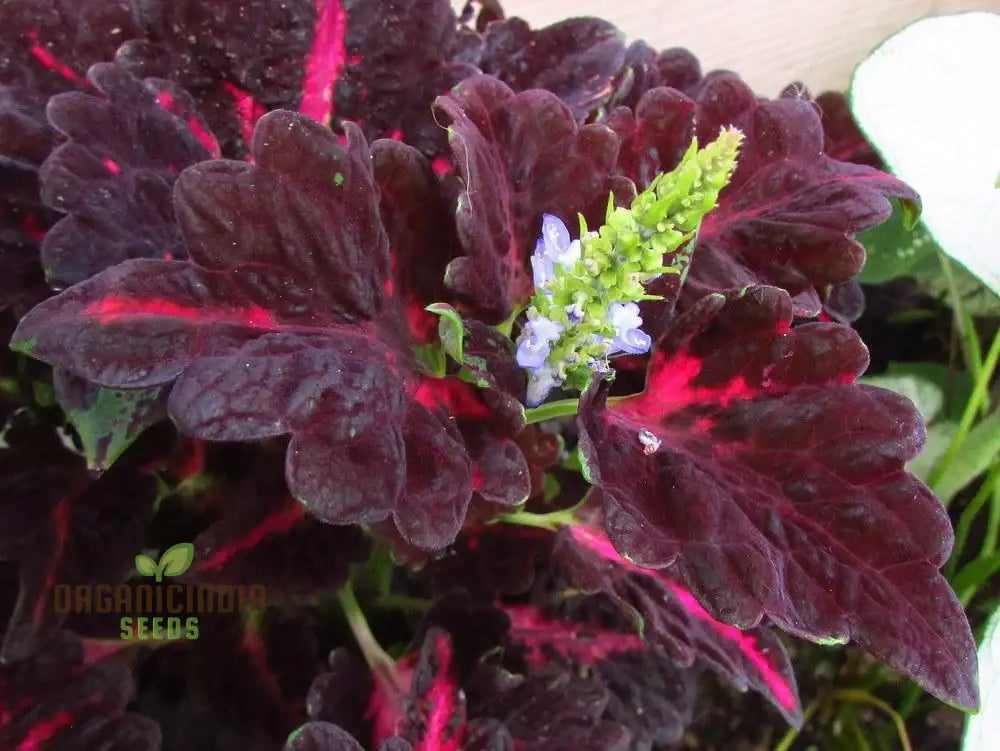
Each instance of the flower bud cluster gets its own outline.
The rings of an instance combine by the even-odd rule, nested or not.
[[[531,260],[535,290],[518,343],[517,359],[520,366],[529,370],[528,404],[534,406],[542,402],[554,387],[584,390],[594,375],[610,375],[609,357],[620,354],[643,354],[651,348],[650,336],[643,331],[638,302],[657,298],[646,293],[644,285],[662,274],[684,274],[688,266],[694,238],[703,217],[716,205],[719,194],[732,175],[743,133],[733,128],[721,130],[719,137],[701,151],[694,140],[676,169],[659,175],[627,208],[615,207],[610,197],[604,226],[591,233],[580,216],[580,239],[571,240],[566,225],[556,216],[543,215],[542,232]]]

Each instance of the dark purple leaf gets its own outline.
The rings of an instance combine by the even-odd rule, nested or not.
[[[660,87],[669,87],[687,95],[696,91],[703,78],[699,61],[689,50],[681,48],[671,48],[658,53],[642,41],[635,41],[627,48],[623,65],[614,84],[615,89],[608,105],[609,111],[621,105],[635,110],[643,95],[649,90]]]
[[[322,120],[324,90],[332,83],[343,55],[344,12],[340,0],[291,0],[277,4],[263,0],[236,0],[231,2],[206,4],[197,0],[139,0],[135,8],[140,37],[125,44],[118,52],[115,60],[139,78],[170,78],[191,93],[217,137],[227,158],[245,156],[256,121],[267,111],[279,108],[299,109],[312,117]]]
[[[647,649],[610,656],[597,664],[597,673],[609,691],[609,702],[602,717],[627,727],[632,734],[633,748],[657,748],[679,742],[694,713],[696,671],[679,667],[657,650]]]
[[[214,723],[235,727],[249,741],[265,736],[274,745],[307,719],[305,702],[311,681],[321,670],[321,658],[306,617],[293,613],[287,614],[271,607],[265,613],[200,615],[198,640],[190,643],[194,653],[190,688],[201,702],[211,705]]]
[[[451,262],[446,280],[450,287],[488,321],[497,322],[507,317],[515,304],[526,302],[533,290],[527,263],[538,237],[543,213],[556,214],[571,226],[577,225],[577,213],[589,214],[590,221],[602,217],[613,184],[609,176],[618,151],[617,137],[606,126],[593,124],[578,128],[569,109],[555,95],[539,89],[516,94],[496,78],[480,76],[465,80],[448,95],[437,99],[434,106],[440,121],[449,128],[449,141],[466,190],[460,198],[456,226],[466,255]]]
[[[430,107],[436,96],[447,91],[464,78],[477,72],[476,68],[458,60],[466,40],[459,33],[453,9],[448,0],[382,0],[378,2],[345,3],[347,14],[347,30],[345,40],[346,64],[334,88],[334,112],[337,117],[358,122],[369,140],[386,137],[404,141],[431,157],[445,150],[444,133],[431,116]]]
[[[392,275],[393,295],[404,301],[409,329],[417,341],[426,342],[436,338],[437,316],[423,310],[428,304],[445,300],[450,296],[444,285],[444,275],[447,263],[460,253],[452,207],[447,200],[429,162],[414,147],[394,141],[383,139],[372,144],[373,171],[380,194],[379,208],[392,252]]]
[[[829,291],[823,304],[823,308],[826,314],[839,323],[850,324],[858,320],[865,311],[865,299],[864,292],[859,283],[853,280],[849,280],[832,286]]]
[[[850,104],[843,93],[830,91],[820,94],[814,102],[820,108],[824,135],[824,151],[833,159],[865,165],[880,169],[884,168],[882,161],[875,150],[868,142],[861,131],[851,112]]]
[[[7,625],[2,650],[2,661],[13,661],[30,657],[66,618],[65,600],[56,598],[56,587],[79,585],[119,583],[129,571],[134,555],[141,550],[152,507],[154,486],[151,478],[139,476],[133,467],[117,465],[96,480],[89,476],[82,459],[66,451],[52,427],[41,424],[10,427],[5,436],[8,446],[0,452],[0,557],[18,564],[20,591],[14,614]]]
[[[852,383],[868,364],[867,351],[851,328],[818,322],[791,328],[792,304],[786,292],[771,287],[751,287],[741,292],[707,297],[661,339],[651,359],[645,392],[608,407],[606,385],[590,389],[581,405],[581,442],[593,482],[601,488],[610,538],[622,555],[640,567],[668,568],[715,618],[743,629],[755,627],[764,616],[789,633],[816,641],[854,641],[879,659],[911,676],[934,694],[964,706],[977,706],[975,647],[963,610],[938,570],[949,554],[953,536],[947,513],[927,488],[903,469],[923,443],[925,430],[912,403],[888,391]]]
[[[436,595],[444,595],[452,592],[463,591],[490,598],[499,595],[521,595],[528,591],[535,580],[535,568],[546,557],[550,534],[536,529],[521,529],[511,530],[488,526],[477,535],[464,534],[439,557],[429,562],[425,570],[431,592]]]
[[[19,317],[26,310],[50,294],[39,260],[39,245],[47,228],[57,220],[58,214],[42,205],[38,193],[37,173],[34,167],[0,163],[0,263],[5,272],[0,282],[0,310],[12,308]]]
[[[374,742],[378,744],[397,736],[414,745],[415,751],[458,751],[465,718],[464,701],[453,676],[452,661],[452,645],[447,633],[437,628],[432,628],[427,631],[418,653],[410,653],[396,663],[392,676],[377,671],[374,676],[375,686],[369,706],[369,714],[372,718]]]
[[[261,120],[255,133],[252,164],[218,160],[186,169],[175,186],[175,206],[190,262],[135,259],[113,267],[46,302],[23,319],[16,337],[22,349],[106,387],[134,388],[173,384],[167,410],[183,433],[209,440],[253,440],[291,433],[286,470],[290,490],[321,520],[336,524],[373,523],[391,517],[407,543],[423,549],[438,549],[455,539],[472,492],[472,469],[460,435],[447,414],[447,403],[420,376],[405,333],[403,305],[391,294],[388,240],[380,219],[368,150],[356,129],[349,127],[346,147],[329,131],[304,116],[275,111]]]
[[[292,732],[285,743],[284,751],[364,751],[362,746],[348,733],[335,725],[327,722],[310,722],[303,725]]]
[[[84,76],[91,64],[111,59],[118,45],[133,35],[134,29],[129,0],[94,0],[84,3],[62,2],[55,0],[10,0],[4,3],[3,26],[0,30],[0,155],[28,165],[40,165],[56,142],[56,135],[45,121],[45,106],[49,97],[60,92],[83,89],[89,86]]]
[[[183,168],[218,155],[218,146],[186,93],[168,81],[149,79],[141,82],[114,64],[94,65],[87,76],[107,99],[80,92],[65,93],[52,98],[47,111],[51,124],[68,140],[48,157],[41,169],[41,196],[48,205],[68,214],[48,232],[42,245],[42,260],[49,282],[58,289],[76,283],[129,258],[184,258],[186,254],[170,200],[174,181]]]
[[[280,455],[266,456],[259,453],[253,456],[254,466],[245,470],[216,493],[223,495],[220,518],[195,538],[195,559],[187,578],[200,583],[266,586],[269,597],[311,597],[320,592],[336,590],[345,584],[351,563],[365,560],[369,551],[369,542],[359,528],[327,525],[306,514],[305,508],[288,495],[282,481]]]
[[[88,751],[93,748],[111,751],[159,751],[161,744],[160,730],[153,720],[124,711],[135,693],[130,669],[113,659],[90,661],[79,637],[66,632],[55,632],[43,650],[33,657],[0,666],[0,748],[30,751]]]
[[[370,670],[361,658],[346,648],[338,648],[330,653],[328,661],[329,669],[315,677],[310,687],[306,702],[308,717],[314,721],[335,724],[359,737],[366,727],[365,717],[373,685]]]
[[[560,666],[554,666],[533,672],[526,676],[516,676],[497,668],[483,666],[478,675],[469,681],[466,688],[469,698],[469,715],[476,718],[490,717],[501,721],[515,740],[517,748],[526,751],[624,751],[630,748],[630,734],[626,728],[614,722],[602,719],[609,702],[609,693],[598,679],[581,677]]]
[[[717,621],[700,605],[686,588],[663,571],[641,569],[618,555],[603,532],[587,526],[573,526],[557,537],[553,557],[561,577],[571,589],[608,596],[627,615],[636,614],[642,619],[644,639],[650,644],[664,649],[677,664],[688,668],[698,659],[740,690],[751,688],[765,695],[792,725],[801,725],[802,712],[793,671],[784,648],[774,633],[766,627],[743,631]],[[608,646],[603,656],[636,649],[637,636],[619,633],[619,642],[612,641],[610,634],[603,634]]]
[[[646,644],[637,633],[631,633],[596,627],[592,624],[568,619],[550,617],[539,609],[528,605],[506,605],[501,608],[510,620],[509,637],[524,648],[527,664],[536,668],[548,664],[555,655],[577,664],[593,667],[601,660],[612,655],[644,649]]]
[[[514,90],[545,89],[555,94],[567,105],[578,123],[583,123],[611,98],[614,78],[625,62],[624,34],[609,22],[596,18],[573,18],[533,31],[520,17],[488,24],[484,36],[484,48],[478,64],[483,73],[497,77]]]
[[[801,98],[759,99],[732,73],[715,73],[707,76],[690,96],[672,89],[654,88],[644,93],[633,113],[624,107],[611,112],[607,120],[623,140],[618,169],[643,189],[657,173],[673,169],[693,134],[703,145],[714,139],[722,126],[737,126],[745,135],[732,181],[721,195],[718,206],[701,224],[694,260],[683,291],[683,306],[688,307],[707,293],[758,283],[774,284],[794,295],[850,280],[863,266],[865,254],[853,234],[883,222],[892,213],[889,198],[901,198],[911,211],[919,208],[919,199],[913,191],[897,179],[869,167],[837,161],[823,153],[824,135],[819,113],[812,103]],[[650,286],[651,292],[668,296],[677,279],[665,276]]]

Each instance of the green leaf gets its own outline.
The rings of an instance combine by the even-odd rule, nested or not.
[[[889,362],[886,375],[895,376],[910,376],[935,383],[942,392],[944,397],[943,412],[939,418],[953,421],[960,420],[965,407],[971,396],[973,388],[973,379],[967,372],[958,371],[946,364],[941,363],[897,362]]]
[[[138,554],[135,558],[135,565],[137,572],[143,576],[154,576],[157,566],[156,561],[149,557],[143,554]]]
[[[109,468],[146,428],[165,417],[165,393],[161,387],[124,390],[101,387],[65,373],[57,373],[55,379],[57,397],[68,419],[79,435],[88,465],[91,470],[103,471]]]
[[[940,250],[923,225],[918,223],[911,231],[904,226],[904,211],[896,204],[892,216],[885,223],[859,234],[856,239],[866,248],[866,263],[858,277],[859,283],[878,284],[902,277],[911,276],[920,278],[935,274],[940,275],[940,266],[936,255]]]
[[[193,561],[194,555],[194,545],[191,543],[178,543],[165,550],[161,555],[158,568],[164,576],[178,576],[186,572]]]
[[[425,310],[439,316],[438,334],[445,351],[460,365],[464,362],[463,348],[465,331],[460,315],[453,307],[444,303],[434,303],[427,306]]]
[[[942,389],[934,382],[912,374],[899,374],[897,375],[884,375],[864,377],[861,382],[893,391],[907,398],[914,403],[926,423],[933,422],[941,412],[944,402],[944,395]]]
[[[853,76],[850,93],[852,111],[863,131],[891,170],[920,193],[923,203],[922,220],[933,238],[947,255],[958,261],[995,294],[1000,295],[1000,255],[996,248],[996,238],[1000,236],[1000,193],[996,186],[1000,162],[1000,142],[996,130],[1000,115],[1000,97],[996,97],[996,71],[1000,69],[1000,14],[978,12],[923,18],[888,39],[857,67]]]
[[[986,472],[1000,453],[1000,412],[995,412],[972,428],[967,437],[943,473],[932,488],[945,504],[949,503],[959,491],[975,479]]]
[[[952,580],[952,585],[955,592],[963,602],[967,602],[975,592],[979,590],[990,578],[1000,570],[1000,551],[987,556],[977,558],[962,567]]]
[[[1000,610],[996,610],[989,619],[985,634],[978,651],[978,666],[982,700],[980,712],[967,718],[961,749],[965,751],[994,751],[1000,736]]]
[[[929,483],[931,472],[935,466],[946,453],[957,432],[958,423],[954,421],[942,421],[928,427],[926,440],[919,454],[906,465],[906,469],[923,482]]]

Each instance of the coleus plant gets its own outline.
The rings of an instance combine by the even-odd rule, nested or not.
[[[4,635],[0,723],[4,748],[65,748],[90,742],[77,714],[104,717],[108,748],[192,747],[196,737],[266,748],[304,749],[642,748],[676,741],[691,716],[692,688],[701,668],[760,692],[793,724],[803,719],[792,666],[775,630],[822,644],[853,642],[943,699],[968,709],[978,706],[974,645],[963,610],[938,570],[949,554],[953,531],[939,501],[903,467],[919,450],[925,430],[912,403],[857,381],[869,360],[845,307],[865,255],[854,235],[887,219],[893,197],[915,215],[919,198],[891,175],[826,154],[835,138],[803,92],[761,100],[732,72],[703,73],[689,52],[626,44],[610,23],[578,18],[535,31],[488,2],[457,17],[445,0],[157,2],[11,0],[0,36],[0,230],[12,275],[3,289],[16,354],[6,360],[2,559],[19,567],[20,590]],[[207,586],[265,584],[273,595],[267,612],[205,619],[203,639],[139,650],[99,618],[61,616],[50,607],[56,585],[126,581],[132,557],[194,540],[194,561],[184,580]],[[462,588],[468,599],[441,599],[420,622],[399,618],[384,628],[410,647],[389,657],[370,631],[353,589],[387,598],[438,598]],[[30,678],[38,661],[99,688],[57,691]],[[343,646],[336,623],[353,633],[367,666],[336,650],[325,672],[320,651]],[[236,704],[217,680],[219,669],[242,677]],[[136,707],[161,720],[160,728],[123,708],[136,690]],[[47,447],[44,471],[25,470],[39,445]],[[51,383],[24,355],[53,365]],[[198,700],[163,694],[179,682]]]

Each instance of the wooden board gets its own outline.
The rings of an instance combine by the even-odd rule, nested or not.
[[[881,40],[923,15],[971,10],[1000,10],[1000,0],[758,0],[560,0],[500,0],[508,16],[519,15],[538,28],[573,15],[595,15],[615,23],[632,39],[644,39],[655,48],[687,47],[701,59],[704,70],[724,68],[738,72],[760,95],[775,96],[789,81],[802,80],[815,95],[827,89],[846,89],[853,69]]]

